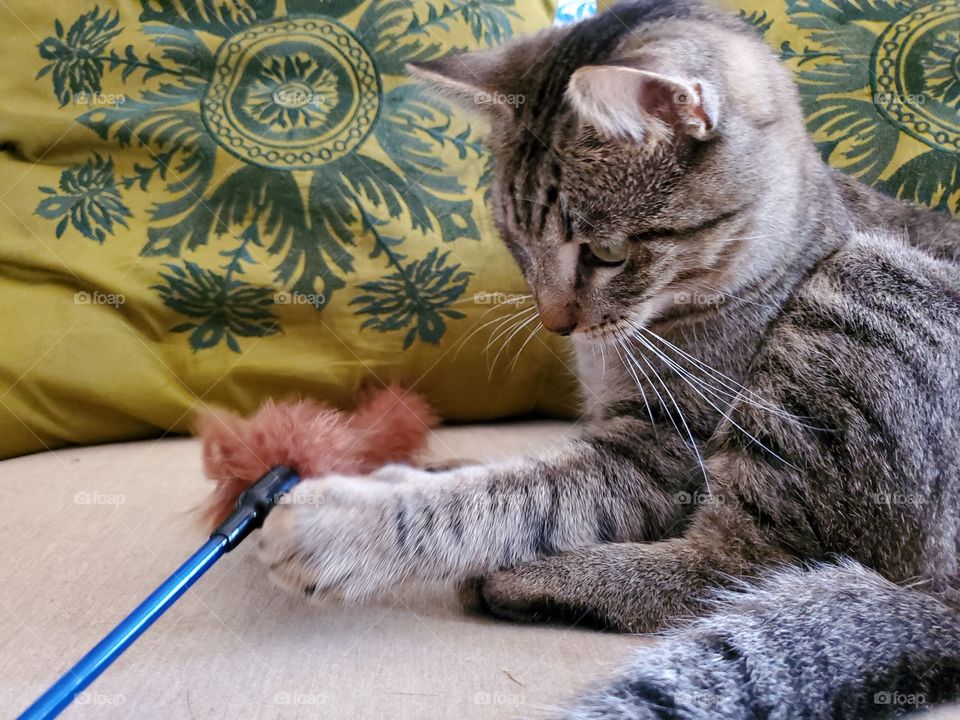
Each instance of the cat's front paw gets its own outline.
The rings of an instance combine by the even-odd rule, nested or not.
[[[475,581],[476,607],[486,613],[500,618],[517,622],[543,622],[555,619],[558,610],[544,587],[540,587],[536,574],[530,574],[522,567],[490,573]],[[461,601],[465,600],[462,586],[461,591]]]
[[[591,610],[587,593],[582,594],[585,599],[578,602],[564,592],[566,573],[557,557],[540,559],[511,568],[489,573],[481,577],[461,583],[458,588],[458,597],[464,609],[469,612],[479,612],[515,622],[534,623],[551,622],[575,625],[603,626]]]
[[[547,593],[537,590],[535,580],[531,583],[525,579],[517,569],[508,569],[462,580],[456,587],[456,596],[463,610],[471,614],[483,614],[519,622],[537,622],[549,619],[544,613]]]
[[[290,592],[319,600],[359,600],[390,587],[397,582],[401,571],[393,522],[389,520],[395,489],[384,483],[372,483],[364,478],[331,476],[321,480],[305,481],[296,486],[273,510],[263,526],[257,546],[259,559],[268,567],[270,578],[280,587]]]

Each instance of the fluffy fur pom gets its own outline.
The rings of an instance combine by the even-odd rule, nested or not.
[[[238,496],[272,467],[282,465],[293,467],[303,476],[315,477],[334,472],[342,474],[366,474],[387,463],[412,461],[425,444],[428,430],[439,420],[422,396],[394,387],[371,391],[353,413],[342,412],[322,403],[306,400],[291,403],[267,401],[248,419],[220,409],[199,415],[195,433],[203,440],[204,473],[217,484],[202,508],[204,522],[214,527],[224,520],[235,507]]]

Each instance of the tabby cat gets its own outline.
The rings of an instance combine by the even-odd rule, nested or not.
[[[620,679],[569,708],[568,718],[880,717],[957,698],[960,688],[960,223],[886,198],[825,166],[808,137],[790,74],[749,27],[724,13],[687,0],[637,0],[568,28],[555,28],[486,52],[450,57],[411,68],[420,79],[490,118],[495,177],[492,195],[498,229],[522,269],[546,329],[571,336],[588,422],[582,436],[552,458],[470,466],[434,473],[393,465],[371,478],[333,477],[302,483],[266,523],[259,551],[278,583],[310,596],[358,601],[410,578],[461,582],[489,613],[517,620],[584,620],[627,633],[674,628],[638,656]]]

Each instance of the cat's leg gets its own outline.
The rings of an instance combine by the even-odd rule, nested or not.
[[[424,477],[422,471],[411,470],[407,480],[399,467],[393,467],[394,482],[372,482],[365,478],[332,477],[301,483],[269,517],[260,538],[260,555],[280,585],[316,597],[328,596],[357,599],[382,592],[407,579],[455,581],[512,566],[546,555],[608,541],[626,541],[661,537],[678,525],[691,508],[677,499],[688,492],[689,449],[678,439],[656,439],[648,425],[632,418],[618,418],[606,427],[603,434],[573,442],[554,458],[461,468]]]
[[[669,624],[674,618],[699,614],[699,601],[707,588],[716,584],[717,559],[683,538],[652,543],[603,544],[539,559],[480,578],[475,587],[476,599],[464,598],[465,603],[497,617],[523,622],[549,622],[596,627],[619,632],[651,632]]]
[[[922,582],[911,588],[898,587],[863,567],[846,560],[838,565],[816,565],[809,569],[778,568],[716,600],[705,617],[686,627],[666,633],[651,644],[640,648],[617,680],[583,698],[562,717],[568,720],[707,718],[711,720],[754,720],[758,718],[884,718],[904,715],[922,716],[912,711],[957,699],[960,694],[960,613],[922,591]]]
[[[437,463],[431,463],[424,466],[415,466],[407,464],[395,463],[388,464],[366,476],[371,479],[392,482],[431,482],[437,479],[443,480],[448,475],[449,471],[482,465],[476,461],[464,460],[448,460]]]
[[[790,562],[791,557],[769,545],[753,528],[751,520],[734,508],[708,509],[697,514],[690,528],[682,537],[647,543],[605,543],[539,559],[480,578],[471,589],[467,584],[460,590],[466,604],[500,617],[527,622],[550,621],[591,625],[622,632],[652,632],[701,613],[711,591],[726,584],[731,578],[749,576],[774,563]]]

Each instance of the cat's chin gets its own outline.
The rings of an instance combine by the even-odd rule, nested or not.
[[[632,313],[614,321],[610,321],[589,327],[583,330],[577,330],[570,335],[572,342],[580,344],[612,343],[625,337],[629,337],[637,332],[639,328],[644,327],[648,318],[646,314],[640,315]]]

